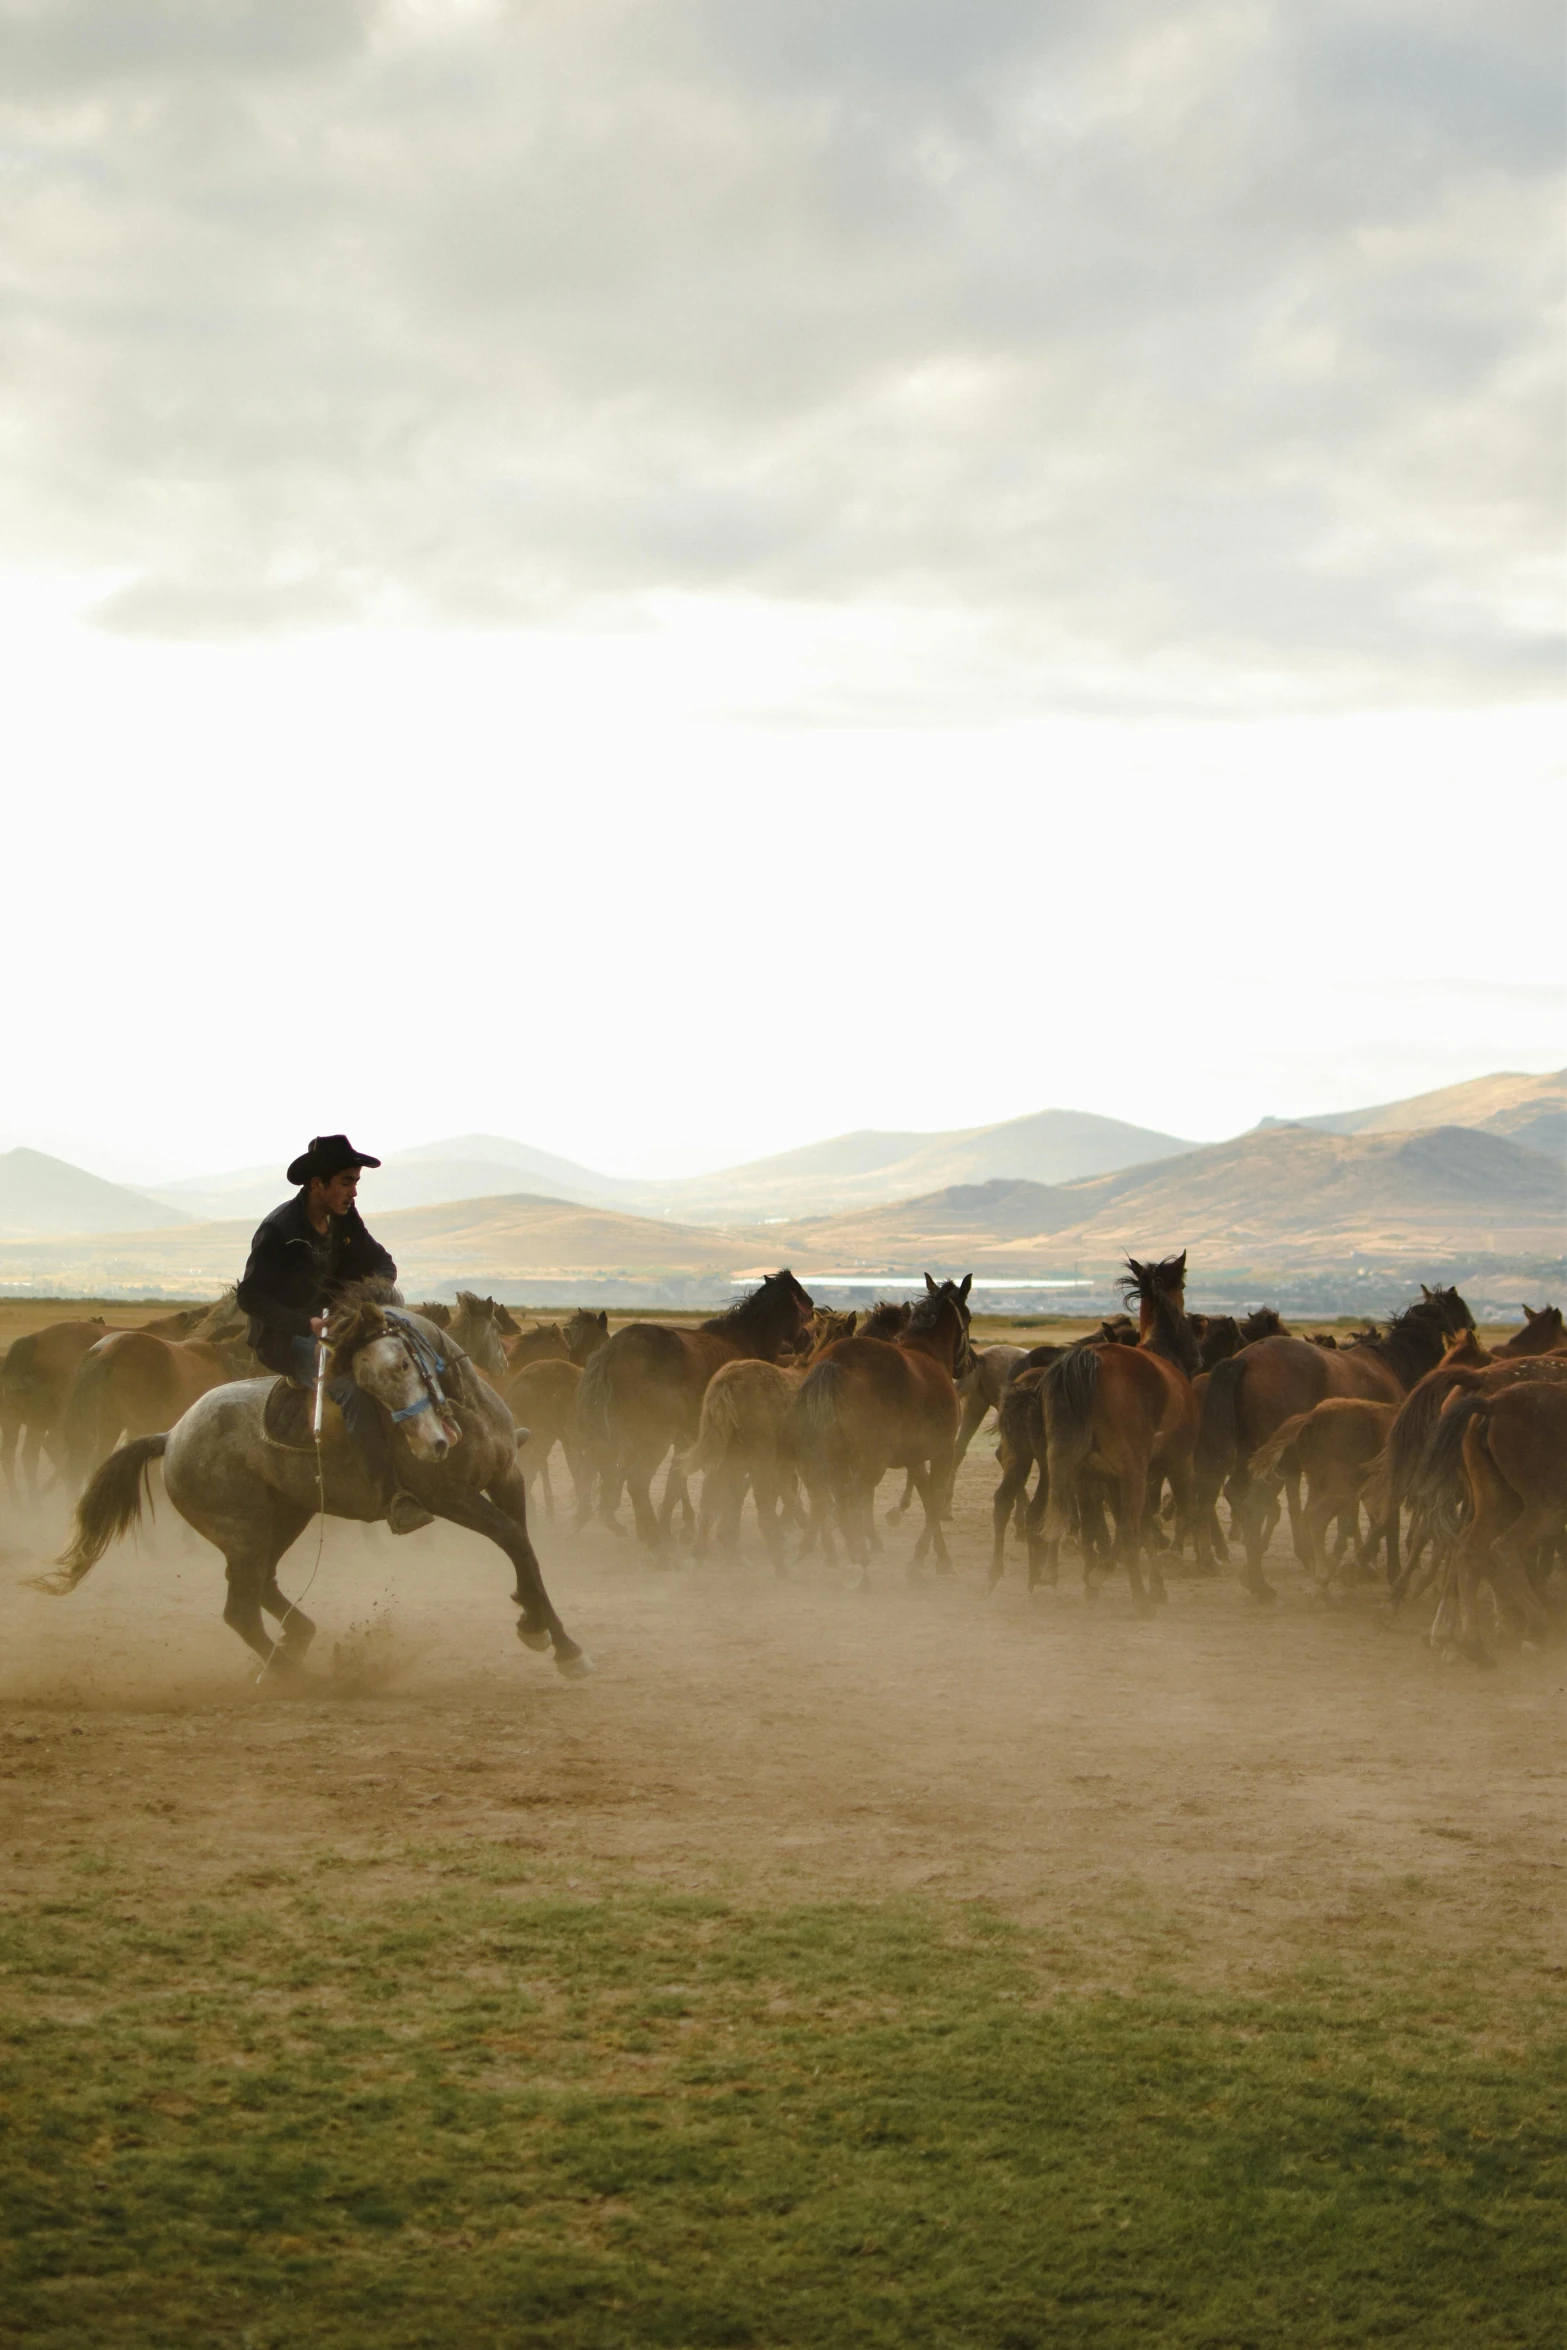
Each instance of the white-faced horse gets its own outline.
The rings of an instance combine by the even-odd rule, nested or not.
[[[229,1582],[225,1619],[265,1663],[279,1670],[299,1665],[316,1628],[277,1587],[277,1565],[324,1502],[326,1514],[370,1522],[384,1517],[384,1502],[354,1448],[334,1429],[322,1446],[277,1443],[266,1432],[263,1414],[275,1382],[268,1377],[215,1387],[191,1406],[168,1433],[140,1438],[119,1448],[97,1471],[77,1507],[75,1539],[43,1588],[68,1592],[140,1517],[147,1468],[161,1457],[166,1493],[180,1515],[224,1554]],[[574,1677],[591,1670],[589,1659],[568,1636],[549,1600],[526,1526],[526,1489],[516,1458],[517,1430],[506,1405],[438,1326],[409,1311],[358,1296],[333,1309],[329,1322],[332,1377],[351,1376],[386,1412],[398,1483],[435,1515],[493,1539],[514,1566],[519,1639],[534,1649],[552,1648],[558,1669]],[[262,1625],[263,1612],[278,1622],[282,1638],[275,1646]]]

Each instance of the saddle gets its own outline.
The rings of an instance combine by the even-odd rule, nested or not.
[[[277,1377],[263,1405],[262,1429],[265,1439],[280,1450],[315,1454],[315,1441],[313,1431],[314,1390],[285,1375]],[[343,1435],[341,1412],[329,1396],[325,1400],[322,1436],[323,1450],[328,1448]]]

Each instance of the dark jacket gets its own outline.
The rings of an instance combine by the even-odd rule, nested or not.
[[[236,1290],[237,1305],[250,1317],[249,1341],[262,1362],[275,1369],[286,1368],[288,1340],[310,1334],[310,1320],[331,1301],[318,1284],[314,1234],[306,1210],[307,1192],[303,1189],[269,1214],[256,1231],[246,1268]],[[332,1219],[340,1250],[332,1287],[372,1277],[395,1281],[397,1268],[386,1250],[369,1234],[355,1205],[343,1216]]]

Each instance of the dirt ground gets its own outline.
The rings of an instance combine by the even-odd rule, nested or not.
[[[1387,1888],[1402,1887],[1441,1932],[1561,1970],[1567,1822],[1563,1652],[1507,1655],[1492,1674],[1441,1665],[1423,1644],[1419,1618],[1385,1629],[1371,1589],[1327,1610],[1308,1602],[1295,1564],[1276,1552],[1277,1607],[1260,1611],[1232,1581],[1173,1580],[1167,1610],[1137,1621],[1120,1578],[1087,1603],[1073,1562],[1059,1590],[1028,1594],[1016,1554],[998,1591],[986,1592],[993,1438],[983,1433],[960,1474],[951,1577],[906,1580],[913,1525],[891,1529],[866,1591],[814,1563],[776,1583],[748,1521],[743,1562],[651,1565],[631,1541],[540,1519],[536,1536],[553,1598],[599,1669],[575,1685],[514,1640],[505,1562],[479,1539],[438,1527],[396,1542],[383,1530],[329,1526],[307,1605],[320,1627],[308,1696],[257,1691],[251,1660],[221,1622],[221,1561],[161,1510],[154,1539],[116,1546],[75,1594],[55,1599],[25,1586],[64,1534],[63,1510],[0,1527],[0,1843],[8,1900],[39,1901],[106,1850],[179,1896],[318,1853],[381,1859],[394,1876],[452,1841],[495,1840],[594,1871],[629,1866],[676,1887],[744,1880],[787,1896],[927,1888],[949,1898],[985,1896],[1034,1921],[1123,1905],[1122,1963],[1140,1966],[1168,1931],[1207,1974],[1242,1974],[1356,1931]],[[317,1553],[313,1527],[283,1566],[283,1588],[302,1597]]]

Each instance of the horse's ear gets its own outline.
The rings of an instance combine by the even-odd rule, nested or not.
[[[1537,1317],[1535,1311],[1525,1303],[1522,1307],[1522,1311],[1527,1321],[1534,1321]]]
[[[607,1309],[602,1309],[597,1317],[598,1325],[603,1329],[607,1331],[608,1323],[608,1318]]]
[[[858,1318],[857,1311],[851,1311],[847,1317],[847,1324],[844,1336],[852,1336],[856,1330]]]
[[[937,1285],[927,1270],[924,1277],[927,1293],[931,1295],[938,1294]]]
[[[1187,1250],[1183,1249],[1178,1258],[1174,1260],[1175,1271],[1184,1278],[1187,1264]]]
[[[961,1299],[966,1301],[971,1291],[973,1277],[971,1272],[966,1274],[959,1288],[958,1294]]]
[[[1423,1283],[1421,1284],[1422,1296],[1428,1300],[1434,1300],[1437,1294],[1431,1290],[1428,1286]]]

